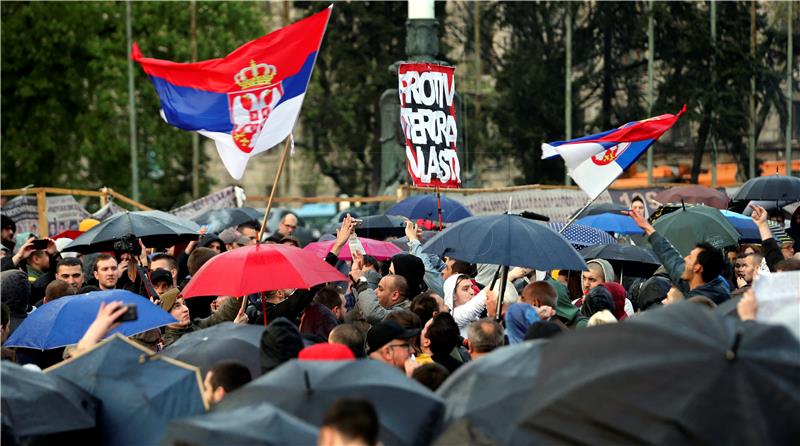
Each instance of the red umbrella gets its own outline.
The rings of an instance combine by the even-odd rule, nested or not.
[[[75,230],[66,230],[54,236],[49,237],[54,240],[57,240],[61,238],[68,238],[73,240],[77,238],[84,233],[83,231]]]
[[[264,291],[298,288],[305,289],[321,283],[347,280],[342,274],[313,253],[292,246],[280,244],[259,244],[240,248],[214,256],[200,268],[181,293],[184,298],[199,296],[241,296]]]
[[[394,244],[390,242],[379,241],[377,240],[359,237],[359,239],[367,254],[380,261],[392,258],[395,255],[404,252]],[[311,243],[306,246],[304,250],[311,252],[320,258],[324,258],[331,249],[336,240],[330,240]],[[339,254],[339,259],[346,260],[352,260],[352,256],[348,244],[345,244]]]
[[[663,190],[654,196],[654,200],[662,204],[683,202],[694,204],[702,204],[719,209],[726,209],[730,200],[726,193],[719,190],[697,185],[692,185],[688,186],[683,186],[675,187]]]

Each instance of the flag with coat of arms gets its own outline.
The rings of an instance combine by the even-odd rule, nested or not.
[[[300,110],[333,6],[325,10],[245,44],[223,58],[214,59],[192,63],[180,63],[144,57],[137,44],[133,44],[132,59],[140,64],[149,77],[160,99],[162,117],[170,124],[184,130],[195,131],[214,140],[223,163],[232,177],[238,180],[243,176],[249,158],[272,148],[290,135]]]
[[[564,160],[570,175],[577,185],[589,195],[591,199],[595,199],[617,179],[630,165],[634,164],[661,135],[671,128],[686,109],[685,104],[678,114],[666,114],[638,121],[630,122],[618,128],[575,139],[542,144],[542,160],[560,156]]]

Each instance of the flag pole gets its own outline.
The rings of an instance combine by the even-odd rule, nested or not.
[[[272,206],[274,195],[282,173],[290,147],[290,140],[291,136],[287,136],[283,151],[280,160],[270,194],[268,200],[258,237],[258,242],[261,242],[262,236],[266,228],[268,217]]]
[[[567,227],[573,223],[576,219],[580,217],[581,213],[587,209],[601,194],[607,190],[607,187],[599,194],[593,198],[588,201],[580,210],[573,215],[563,227],[559,230],[559,234],[563,234]]]

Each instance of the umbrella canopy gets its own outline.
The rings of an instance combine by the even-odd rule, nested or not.
[[[553,339],[543,349],[536,385],[514,441],[518,444],[544,443],[575,444],[790,444],[800,435],[800,425],[796,421],[800,408],[800,344],[785,328],[762,324],[749,324],[745,327],[695,303],[682,302],[644,313],[623,323],[600,326]],[[528,433],[537,439],[525,438]]]
[[[587,247],[581,250],[580,253],[585,260],[598,259],[603,259],[610,262],[620,276],[646,277],[650,277],[656,269],[660,266],[660,262],[652,252],[639,246],[620,244],[613,244],[609,245],[599,245]]]
[[[724,191],[698,185],[690,185],[688,186],[681,186],[669,188],[661,191],[655,195],[654,200],[659,203],[667,203],[682,202],[696,204],[702,204],[719,209],[726,209],[730,200]]]
[[[410,219],[425,219],[437,222],[439,218],[439,199],[434,195],[416,195],[405,199],[396,204],[386,211],[386,215],[395,215],[404,216]],[[443,222],[455,222],[470,217],[472,215],[461,203],[442,195],[440,199]]]
[[[27,369],[9,361],[1,361],[0,378],[2,382],[2,421],[3,429],[9,429],[17,437],[24,437],[49,434],[95,427],[99,401],[81,388],[65,379],[38,371]]]
[[[432,238],[423,247],[423,251],[435,254],[441,257],[447,256],[468,262],[534,268],[539,270],[566,269],[578,271],[586,269],[585,262],[570,244],[556,232],[546,226],[516,215],[501,214],[470,217],[458,222]]]
[[[560,232],[564,227],[566,223],[556,222],[550,222],[545,225],[558,233],[574,247],[577,249],[581,249],[587,246],[604,245],[617,243],[613,236],[602,230],[579,224],[573,223],[568,226],[564,232]]]
[[[263,217],[263,213],[255,209],[247,207],[235,208],[213,209],[206,212],[196,217],[192,220],[199,225],[207,225],[209,232],[219,232],[227,228],[239,225],[246,222],[255,221],[260,221]]]
[[[697,243],[705,241],[719,249],[729,246],[738,245],[740,235],[718,209],[702,205],[697,205],[690,207],[682,208],[661,217],[653,223],[654,228],[670,241],[675,248],[685,257],[694,247]]]
[[[587,217],[588,216],[607,213],[619,213],[620,211],[629,210],[628,207],[620,204],[612,203],[594,203],[589,206],[578,215],[577,218]],[[572,217],[573,217],[577,214],[577,210],[575,215],[574,213]]]
[[[111,217],[87,231],[67,245],[62,251],[76,251],[82,253],[113,251],[114,243],[124,237],[131,234],[141,239],[145,246],[161,248],[168,247],[179,243],[198,239],[199,226],[190,220],[182,219],[163,211],[147,211],[125,212]]]
[[[367,254],[373,257],[377,260],[381,261],[389,259],[395,255],[404,252],[392,242],[387,242],[365,238],[358,238]],[[302,249],[313,253],[320,258],[325,257],[335,242],[334,240],[325,241],[310,243]],[[340,260],[352,260],[352,255],[348,244],[344,244],[338,256]]]
[[[777,201],[797,201],[800,196],[800,178],[774,174],[753,178],[744,183],[739,190],[733,197],[733,201],[747,201],[754,200]]]
[[[309,288],[320,283],[342,281],[346,279],[341,273],[311,252],[287,245],[279,244],[257,244],[252,246],[243,247],[214,256],[199,269],[182,291],[182,296],[186,298],[198,296],[241,296],[264,291],[295,288]]]
[[[576,221],[578,223],[608,232],[618,234],[642,234],[645,232],[636,225],[634,221],[628,216],[617,213],[602,213],[580,218]]]
[[[316,444],[318,428],[267,403],[263,403],[254,406],[242,408],[228,412],[216,412],[169,422],[162,444],[170,445],[177,444],[189,444],[199,446],[238,445],[287,446]]]
[[[443,383],[436,393],[445,400],[446,409],[445,423],[449,424],[464,419],[481,432],[500,443],[505,442],[510,431],[508,427],[516,421],[529,401],[540,368],[540,353],[546,340],[537,340],[501,347],[476,361],[470,362],[460,368]]]
[[[127,305],[136,305],[138,320],[123,322],[111,332],[131,336],[155,328],[178,322],[175,318],[161,308],[140,295],[124,290],[108,290],[63,297],[48,303],[28,315],[3,345],[10,347],[21,347],[45,350],[67,346],[78,342],[95,319],[101,304],[120,301]]]
[[[444,410],[444,404],[441,399],[416,381],[409,379],[398,369],[378,361],[368,360],[352,361],[299,361],[293,359],[227,396],[215,407],[214,412],[222,411],[229,415],[231,410],[266,402],[270,403],[316,426],[320,426],[325,412],[329,406],[342,397],[365,399],[374,405],[381,427],[378,439],[386,446],[429,444],[439,427]]]
[[[164,349],[163,354],[167,356],[198,367],[203,376],[220,361],[233,360],[240,362],[247,366],[252,376],[256,377],[262,375],[260,360],[260,341],[265,327],[258,325],[244,325],[225,322],[202,330],[198,330],[184,335],[174,343]]]
[[[408,237],[404,235],[404,236],[391,240],[391,243],[398,247],[403,252],[408,252],[410,248],[408,244]],[[423,231],[420,239],[421,244],[430,239],[441,231]]]
[[[383,240],[390,237],[401,237],[405,235],[405,224],[406,218],[397,216],[385,215],[377,215],[363,218],[361,223],[355,229],[356,234],[360,237],[365,237],[378,240]]]
[[[63,238],[67,238],[73,240],[77,238],[84,233],[83,231],[75,230],[66,230],[56,235],[50,237],[51,239],[56,240]]]
[[[757,225],[753,222],[751,218],[738,213],[723,209],[721,212],[741,236],[741,242],[756,243],[761,243],[761,238]]]
[[[170,358],[157,355],[118,334],[103,341],[85,353],[49,368],[46,372],[52,375],[68,379],[102,401],[100,416],[100,426],[103,444],[126,446],[130,445],[155,444],[161,439],[167,422],[173,419],[202,414],[206,410],[202,397],[201,379],[198,369]]]

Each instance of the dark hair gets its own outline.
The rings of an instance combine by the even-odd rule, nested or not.
[[[16,231],[16,225],[13,219],[10,217],[4,214],[0,214],[0,229],[13,229],[15,233]]]
[[[363,358],[366,356],[364,348],[365,342],[365,334],[353,324],[345,323],[347,324],[340,324],[332,329],[329,336],[330,342],[344,345],[350,349],[354,354],[356,358]]]
[[[703,281],[707,283],[713,280],[722,273],[723,265],[723,256],[720,250],[716,248],[712,245],[706,242],[700,242],[695,247],[701,249],[697,256],[697,262],[703,267],[702,276]]]
[[[419,318],[422,326],[424,326],[433,316],[439,309],[438,303],[433,296],[437,294],[433,290],[428,290],[416,296],[412,301],[409,309],[416,314]]]
[[[0,325],[5,326],[9,324],[10,320],[10,313],[11,311],[9,306],[5,303],[1,303],[0,306]]]
[[[377,414],[373,406],[369,401],[363,400],[342,398],[338,400],[331,405],[326,411],[323,419],[322,426],[332,428],[339,432],[342,436],[349,440],[360,440],[369,445],[376,445],[378,441],[378,435],[380,427]]]
[[[393,274],[395,275],[390,275],[392,279],[392,291],[397,291],[404,299],[408,297],[409,291],[409,286],[407,281],[405,277],[398,274]]]
[[[785,259],[780,261],[776,263],[775,267],[776,271],[796,271],[800,270],[800,260],[794,258]]]
[[[446,367],[438,363],[432,362],[423,365],[415,369],[412,374],[412,378],[427,387],[432,391],[436,391],[445,380],[449,377],[450,373]]]
[[[100,253],[96,258],[93,265],[92,269],[95,273],[97,270],[97,264],[101,261],[106,261],[110,259],[114,259],[116,262],[116,258],[112,255],[107,253]]]
[[[100,288],[96,286],[92,285],[85,285],[75,294],[83,294],[96,291],[100,291]]]
[[[420,319],[418,315],[409,310],[405,309],[395,309],[397,310],[390,311],[384,320],[392,320],[405,329],[418,329],[422,327]]]
[[[609,290],[602,286],[597,286],[591,289],[584,298],[583,303],[580,309],[582,314],[588,318],[589,318],[596,313],[607,309],[610,313],[615,314],[615,308],[612,294]]]
[[[247,228],[252,229],[257,231],[261,229],[258,223],[254,220],[252,221],[247,221],[242,223],[237,226],[237,230],[240,231],[245,228]]]
[[[636,201],[638,201],[642,203],[644,205],[645,203],[643,198],[639,195],[634,195],[632,199],[631,200],[631,204]]]
[[[164,253],[154,253],[150,259],[150,263],[160,260],[167,260],[170,269],[177,269],[177,264],[176,259],[172,256],[168,254]]]
[[[365,266],[369,266],[373,267],[377,270],[381,269],[380,268],[380,264],[377,259],[376,259],[372,256],[368,255],[364,255],[363,258],[363,265]]]
[[[212,374],[210,381],[212,389],[221,387],[228,393],[233,391],[243,386],[252,380],[252,376],[249,369],[242,363],[234,361],[224,361],[218,363],[208,371]]]
[[[318,291],[315,296],[313,300],[316,303],[323,305],[332,310],[342,305],[341,295],[337,287],[329,286],[325,286]]]
[[[504,331],[501,325],[492,318],[485,318],[472,322],[468,327],[468,340],[473,351],[480,353],[488,353],[504,345]]]
[[[62,258],[62,259],[58,261],[55,271],[57,272],[61,266],[77,266],[81,267],[81,271],[83,267],[83,264],[81,260],[77,258],[73,257],[68,257],[66,258]]]
[[[474,278],[477,274],[477,268],[475,264],[454,259],[454,261],[451,266],[451,270],[453,274],[463,274]]]
[[[452,350],[459,345],[461,340],[459,328],[452,315],[448,313],[439,313],[432,318],[432,322],[427,330],[427,337],[430,342],[430,349],[434,355],[449,355]]]
[[[189,274],[193,276],[204,264],[218,253],[212,249],[203,247],[198,247],[193,250],[189,256],[187,261],[187,265]]]
[[[524,340],[545,339],[550,338],[559,334],[562,333],[562,328],[557,323],[550,321],[538,321],[529,326],[525,334]]]
[[[73,289],[71,285],[64,281],[59,279],[57,279],[50,282],[46,287],[45,292],[44,301],[49,302],[65,296],[71,295],[75,294]]]

